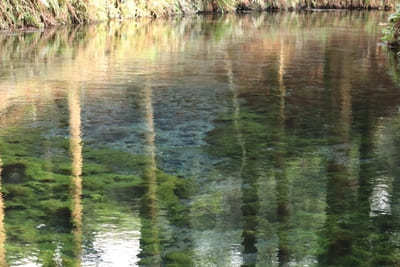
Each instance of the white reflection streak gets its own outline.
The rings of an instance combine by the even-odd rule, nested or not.
[[[232,245],[231,250],[231,259],[230,266],[233,267],[239,267],[243,265],[243,259],[241,251],[241,245],[239,244],[235,245]]]
[[[370,198],[370,216],[373,217],[385,214],[390,216],[391,212],[391,206],[390,201],[391,196],[389,192],[389,178],[387,177],[381,177],[377,179],[377,184],[374,186],[373,191]]]

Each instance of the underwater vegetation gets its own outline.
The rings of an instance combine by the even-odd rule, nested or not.
[[[294,75],[287,60],[292,60],[287,44],[275,58],[279,63],[272,67],[265,66],[262,71],[265,81],[250,88],[244,81],[246,74],[241,67],[227,64],[226,79],[232,89],[232,107],[226,114],[222,114],[215,120],[216,128],[207,135],[208,153],[223,159],[217,166],[224,175],[241,184],[236,205],[241,207],[242,239],[244,266],[254,266],[260,263],[269,263],[272,267],[277,261],[281,267],[292,264],[318,266],[396,266],[400,257],[398,237],[399,230],[397,204],[398,168],[388,166],[396,166],[399,156],[397,151],[398,134],[388,134],[398,126],[398,119],[388,120],[382,127],[381,117],[391,113],[388,108],[377,108],[379,101],[389,102],[383,99],[371,98],[369,89],[376,88],[375,82],[365,87],[361,85],[346,85],[346,76],[340,76],[342,80],[338,82],[336,74],[351,65],[346,63],[345,53],[340,55],[327,52],[324,56],[323,77],[323,93],[318,101],[312,102],[319,93],[305,90],[289,91],[292,85],[290,79],[284,79],[285,75]],[[380,206],[378,193],[382,188],[394,193]],[[394,137],[383,146],[380,138]],[[395,110],[397,103],[393,102],[389,105]],[[379,131],[383,128],[385,133]]]
[[[149,160],[147,156],[135,155],[107,148],[82,148],[83,161],[81,172],[82,182],[79,193],[81,200],[78,208],[74,191],[74,163],[70,156],[70,140],[59,137],[46,137],[39,129],[7,129],[7,134],[0,139],[0,151],[2,162],[2,196],[3,206],[1,211],[4,217],[2,224],[6,238],[2,239],[8,264],[19,263],[21,259],[29,259],[44,266],[78,266],[81,259],[84,233],[94,232],[97,224],[83,223],[96,221],[99,213],[104,217],[115,217],[115,214],[134,213],[135,208],[139,206],[142,229],[141,245],[144,261],[148,260],[148,254],[156,254],[166,262],[186,261],[189,254],[178,251],[162,254],[163,249],[155,250],[156,246],[163,248],[164,244],[162,232],[157,238],[148,233],[161,226],[151,220],[157,216],[150,204],[152,199],[157,199],[157,210],[165,210],[169,221],[172,225],[189,227],[186,215],[187,208],[183,203],[191,189],[190,183],[185,179],[166,174],[159,170],[153,170],[156,180],[155,184],[148,184]],[[91,242],[90,238],[84,240],[86,247]]]
[[[133,266],[231,266],[233,261],[241,266],[394,266],[399,260],[398,190],[399,126],[397,107],[399,100],[396,75],[387,74],[385,56],[377,45],[378,23],[386,15],[382,12],[349,12],[270,14],[170,20],[175,24],[156,20],[140,26],[119,23],[0,37],[2,52],[0,119],[1,196],[0,201],[0,265],[7,261],[10,266],[31,262],[46,266],[77,266],[104,261],[111,236],[123,244],[112,257],[118,261],[128,249],[135,259]],[[201,136],[189,135],[200,130],[193,125],[170,132],[171,125],[207,121]],[[193,165],[182,163],[184,157],[193,157]],[[192,71],[193,62],[200,66]],[[391,72],[398,73],[396,64]],[[206,87],[196,86],[206,81]],[[200,112],[197,116],[184,116]]]
[[[253,266],[261,262],[270,262],[272,267],[275,260],[281,264],[313,262],[312,254],[316,259],[312,266],[394,266],[400,258],[397,234],[400,230],[398,222],[397,212],[389,213],[379,213],[372,216],[371,201],[377,174],[383,172],[388,163],[384,159],[376,160],[376,148],[374,143],[373,126],[365,122],[354,129],[344,129],[340,120],[329,130],[313,136],[304,135],[300,132],[293,132],[285,118],[278,116],[282,106],[278,97],[271,101],[241,96],[251,102],[251,106],[241,103],[238,116],[229,118],[228,114],[218,119],[217,128],[208,135],[209,153],[227,158],[217,166],[226,177],[235,176],[241,181],[241,212],[244,266]],[[352,143],[348,143],[350,130],[356,136]],[[388,201],[394,205],[399,200],[394,196]],[[394,181],[392,190],[396,190],[398,181]],[[289,111],[284,111],[288,118],[292,116]],[[392,159],[399,159],[396,152]],[[314,123],[306,120],[302,123]],[[258,106],[255,102],[261,101]],[[392,171],[397,172],[398,167]]]

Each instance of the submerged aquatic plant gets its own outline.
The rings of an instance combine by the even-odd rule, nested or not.
[[[26,128],[7,129],[11,136],[2,131],[0,142],[2,192],[0,201],[4,201],[5,211],[4,223],[7,240],[0,243],[7,251],[7,262],[12,264],[20,259],[29,257],[33,251],[39,251],[36,261],[44,266],[79,266],[83,240],[89,244],[93,242],[91,233],[101,226],[101,219],[114,218],[111,214],[133,214],[136,206],[140,206],[143,227],[160,227],[152,224],[145,215],[152,212],[148,205],[150,196],[157,200],[158,208],[162,210],[173,227],[189,227],[188,214],[188,206],[184,204],[191,189],[191,183],[186,179],[165,173],[158,169],[153,169],[156,182],[156,191],[149,191],[146,176],[149,166],[149,158],[144,155],[134,155],[130,153],[108,148],[96,148],[84,147],[80,150],[74,150],[73,135],[71,140],[60,137],[48,137],[40,130],[31,130],[28,135]],[[75,152],[82,161],[79,170],[82,180],[80,191],[80,208],[76,209],[76,196],[73,188],[76,178],[76,157]],[[167,245],[164,241],[164,232],[160,230],[161,240],[155,240],[151,235],[142,237],[142,246],[153,246],[157,243],[162,248]],[[186,261],[185,253],[175,252],[164,252],[161,256],[171,263]],[[54,256],[59,254],[59,259]]]

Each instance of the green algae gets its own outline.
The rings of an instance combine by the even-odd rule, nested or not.
[[[165,256],[166,260],[166,266],[171,267],[185,266],[192,267],[190,266],[195,266],[192,261],[192,251],[188,250],[187,251],[183,250],[184,251],[173,252],[169,253]]]
[[[72,173],[71,168],[72,163],[69,154],[68,141],[58,137],[51,138],[44,136],[42,131],[27,131],[27,129],[12,129],[12,134],[2,134],[0,141],[0,151],[3,164],[2,191],[5,204],[5,223],[7,238],[6,246],[7,256],[10,261],[27,256],[35,251],[40,252],[37,261],[46,266],[52,266],[58,244],[62,244],[61,257],[64,266],[75,266],[79,259],[76,250],[75,240],[72,234],[75,228],[72,218],[72,203],[70,187]],[[93,148],[85,147],[83,151],[82,185],[83,213],[85,221],[90,221],[100,212],[103,217],[115,216],[115,212],[129,212],[133,214],[136,206],[146,199],[146,184],[144,178],[149,161],[148,156],[134,155],[129,153],[107,148]],[[190,227],[187,215],[188,207],[184,202],[191,195],[192,185],[185,179],[164,173],[156,169],[157,183],[157,198],[161,204],[160,208],[166,210],[168,220],[176,227]],[[167,257],[169,262],[181,262],[179,251]],[[150,236],[148,241],[142,241],[148,243],[150,247],[144,249],[152,249],[154,242]],[[56,156],[50,158],[39,152],[46,151]],[[84,231],[90,234],[94,229],[95,225],[92,225]],[[143,233],[142,239],[146,239],[147,234]],[[142,224],[147,224],[144,218]]]

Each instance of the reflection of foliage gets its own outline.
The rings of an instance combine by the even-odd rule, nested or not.
[[[242,176],[242,207],[244,219],[243,242],[245,253],[254,253],[258,250],[257,262],[264,264],[272,261],[280,250],[282,259],[289,260],[295,258],[297,262],[301,262],[311,255],[316,255],[318,248],[318,228],[322,227],[325,217],[324,186],[326,181],[321,178],[320,165],[322,161],[321,154],[315,151],[315,144],[319,144],[318,140],[287,134],[280,129],[278,98],[269,99],[259,96],[251,101],[252,105],[242,105],[238,119],[228,114],[222,115],[217,121],[217,128],[210,133],[207,140],[210,145],[209,152],[220,157],[230,159],[220,163],[219,169],[226,176],[235,175],[241,165],[242,156],[235,129],[235,125],[239,129],[245,146],[248,163],[244,166]],[[257,250],[253,249],[256,244]]]
[[[323,42],[330,28],[325,25],[331,25],[340,28],[350,24],[364,29],[369,32],[374,32],[378,21],[381,21],[385,14],[381,12],[372,12],[366,13],[356,12],[352,13],[344,12],[325,12],[323,13],[302,13],[274,14],[251,16],[218,16],[213,19],[209,17],[184,18],[165,21],[161,20],[152,21],[143,19],[134,23],[128,23],[112,22],[108,24],[72,28],[68,28],[23,34],[0,36],[0,47],[2,58],[0,64],[1,88],[16,85],[6,78],[18,75],[18,90],[27,90],[26,88],[41,88],[40,80],[45,79],[56,81],[61,76],[72,82],[80,82],[84,79],[89,80],[94,79],[93,74],[102,71],[112,71],[114,66],[110,62],[118,61],[123,66],[128,66],[127,61],[136,58],[144,59],[149,64],[158,58],[159,53],[168,53],[181,52],[187,49],[202,49],[201,44],[211,48],[216,45],[222,45],[227,38],[238,40],[244,36],[258,36],[269,39],[271,48],[279,35],[275,33],[284,31],[298,35],[300,30],[311,28],[318,28],[317,33],[310,31],[302,31],[302,38],[312,39],[316,36]],[[29,73],[35,73],[37,78],[35,80],[39,85],[32,81]],[[90,64],[94,59],[99,64]],[[29,79],[29,84],[22,82]],[[21,66],[21,61],[26,63]]]
[[[148,256],[158,253],[164,262],[190,267],[191,248],[189,232],[191,226],[198,230],[212,230],[230,212],[241,210],[237,201],[243,201],[243,232],[248,247],[257,246],[260,261],[276,262],[275,255],[277,247],[286,249],[291,259],[298,262],[316,255],[326,256],[327,247],[338,241],[351,242],[357,258],[343,258],[343,262],[357,263],[361,257],[373,256],[373,262],[391,263],[395,257],[382,246],[391,231],[392,221],[386,218],[377,218],[375,227],[366,213],[358,213],[353,192],[350,201],[335,202],[335,194],[330,193],[330,204],[338,207],[330,213],[325,228],[334,230],[323,232],[318,243],[318,233],[327,217],[324,211],[327,187],[339,189],[345,192],[355,191],[340,181],[351,172],[353,185],[357,183],[357,170],[342,171],[331,164],[330,173],[326,175],[324,168],[327,163],[321,150],[329,144],[340,144],[341,141],[326,135],[323,122],[330,121],[328,112],[312,102],[299,102],[300,98],[319,98],[318,94],[311,90],[305,97],[288,97],[287,113],[288,127],[279,116],[279,91],[266,98],[264,85],[273,91],[274,81],[262,84],[262,92],[252,93],[253,87],[247,83],[241,100],[250,100],[242,105],[236,118],[230,113],[221,115],[215,123],[217,127],[208,134],[208,152],[220,160],[215,171],[203,179],[215,182],[237,175],[243,165],[240,177],[243,181],[240,189],[244,197],[232,197],[231,210],[223,206],[228,199],[219,187],[195,199],[191,208],[190,223],[187,202],[193,186],[184,179],[155,169],[157,194],[151,195],[143,175],[149,167],[149,159],[141,155],[134,155],[105,147],[95,149],[84,146],[83,187],[83,203],[86,220],[91,220],[101,213],[111,217],[123,213],[129,213],[134,205],[142,205],[140,217],[142,228],[142,264],[148,262]],[[49,35],[50,43],[36,35],[26,35],[31,38],[26,46],[13,37],[5,41],[8,60],[17,55],[21,59],[28,55],[26,60],[41,62],[40,49],[47,50],[49,67],[60,55],[64,56],[63,73],[46,68],[46,78],[53,80],[58,74],[74,81],[80,81],[85,75],[76,75],[76,69],[107,67],[107,73],[115,73],[108,61],[122,61],[143,56],[144,62],[156,63],[158,51],[180,51],[188,46],[224,45],[224,36],[242,37],[243,31],[266,39],[264,46],[271,48],[279,35],[264,30],[263,25],[267,22],[278,24],[284,21],[275,31],[285,28],[301,33],[302,38],[309,38],[311,33],[302,30],[314,26],[323,28],[314,39],[322,40],[328,53],[330,39],[324,25],[347,26],[352,18],[358,23],[363,23],[359,13],[340,15],[325,13],[318,16],[294,13],[287,16],[274,15],[257,17],[259,27],[254,27],[248,18],[243,18],[239,27],[233,27],[232,17],[221,17],[209,27],[207,20],[171,26],[156,22],[139,26],[112,24],[61,35]],[[70,215],[69,176],[71,172],[71,163],[68,155],[68,142],[61,138],[45,138],[29,129],[24,136],[17,132],[6,134],[0,149],[0,155],[5,158],[5,192],[7,212],[6,221],[9,232],[9,255],[18,254],[16,244],[24,243],[39,247],[42,260],[51,262],[56,247],[50,243],[55,240],[62,244],[64,261],[73,261]],[[153,224],[147,204],[152,197],[159,209],[152,215],[157,223]],[[343,60],[336,68],[351,74],[353,65]],[[242,137],[248,162],[242,164],[243,153],[238,137],[238,128]],[[253,73],[248,67],[234,70],[234,75],[243,72],[243,78]],[[291,56],[298,51],[289,47],[287,57],[297,64],[298,58]],[[357,144],[352,149],[350,156],[358,164]],[[327,56],[324,64],[330,65],[326,75],[336,74]],[[58,216],[60,220],[37,228],[42,221],[51,222]],[[259,76],[274,77],[276,73],[264,72]],[[363,80],[368,81],[368,73],[362,72]],[[22,88],[29,87],[29,83],[20,82]],[[185,250],[173,246],[184,243]],[[90,64],[94,57],[100,64]],[[327,186],[327,175],[333,179]],[[367,229],[372,232],[365,240]],[[284,210],[281,215],[277,214],[278,209]],[[360,36],[351,34],[357,41]],[[246,79],[235,80],[239,84]],[[19,227],[25,223],[26,230]],[[145,65],[144,70],[152,69]],[[12,40],[19,44],[15,47]],[[129,64],[120,64],[122,68]],[[358,133],[354,137],[357,143]],[[376,51],[372,44],[371,51]],[[378,226],[385,230],[379,231]]]
[[[395,52],[389,50],[388,53],[389,63],[388,61],[389,72],[394,82],[399,85],[400,83],[400,67],[398,58]]]
[[[398,47],[400,42],[400,7],[397,7],[395,13],[391,14],[388,20],[389,24],[386,29],[383,30],[384,35],[383,39],[389,46],[394,47]]]
[[[255,108],[257,104],[252,99],[252,107],[242,106],[238,122],[241,126],[241,133],[246,144],[247,156],[252,162],[251,172],[241,176],[245,184],[244,191],[248,196],[242,200],[250,199],[249,194],[258,194],[259,203],[242,203],[248,209],[254,209],[260,204],[256,230],[259,260],[263,264],[276,256],[277,251],[283,248],[290,252],[290,259],[298,263],[317,257],[319,266],[393,266],[398,260],[399,256],[395,238],[390,237],[399,230],[395,215],[370,216],[370,205],[371,187],[384,163],[377,159],[371,144],[374,138],[367,129],[362,129],[362,137],[347,149],[343,151],[337,136],[324,137],[325,141],[300,135],[287,128],[286,133],[279,133],[278,120],[272,102],[268,105],[268,111]],[[217,128],[208,135],[209,149],[212,154],[231,159],[221,163],[221,171],[227,175],[233,175],[239,169],[240,151],[235,135],[233,124],[228,115],[219,117]],[[251,180],[258,175],[258,180],[267,179],[254,172],[255,168],[266,177],[275,177],[275,192],[263,183],[257,182],[254,186],[256,190],[251,191]],[[290,214],[285,218],[279,220],[279,210],[275,213],[280,201],[289,206]],[[327,146],[327,140],[332,143],[329,154],[321,150],[320,144]],[[277,160],[285,160],[285,164],[276,164]]]

